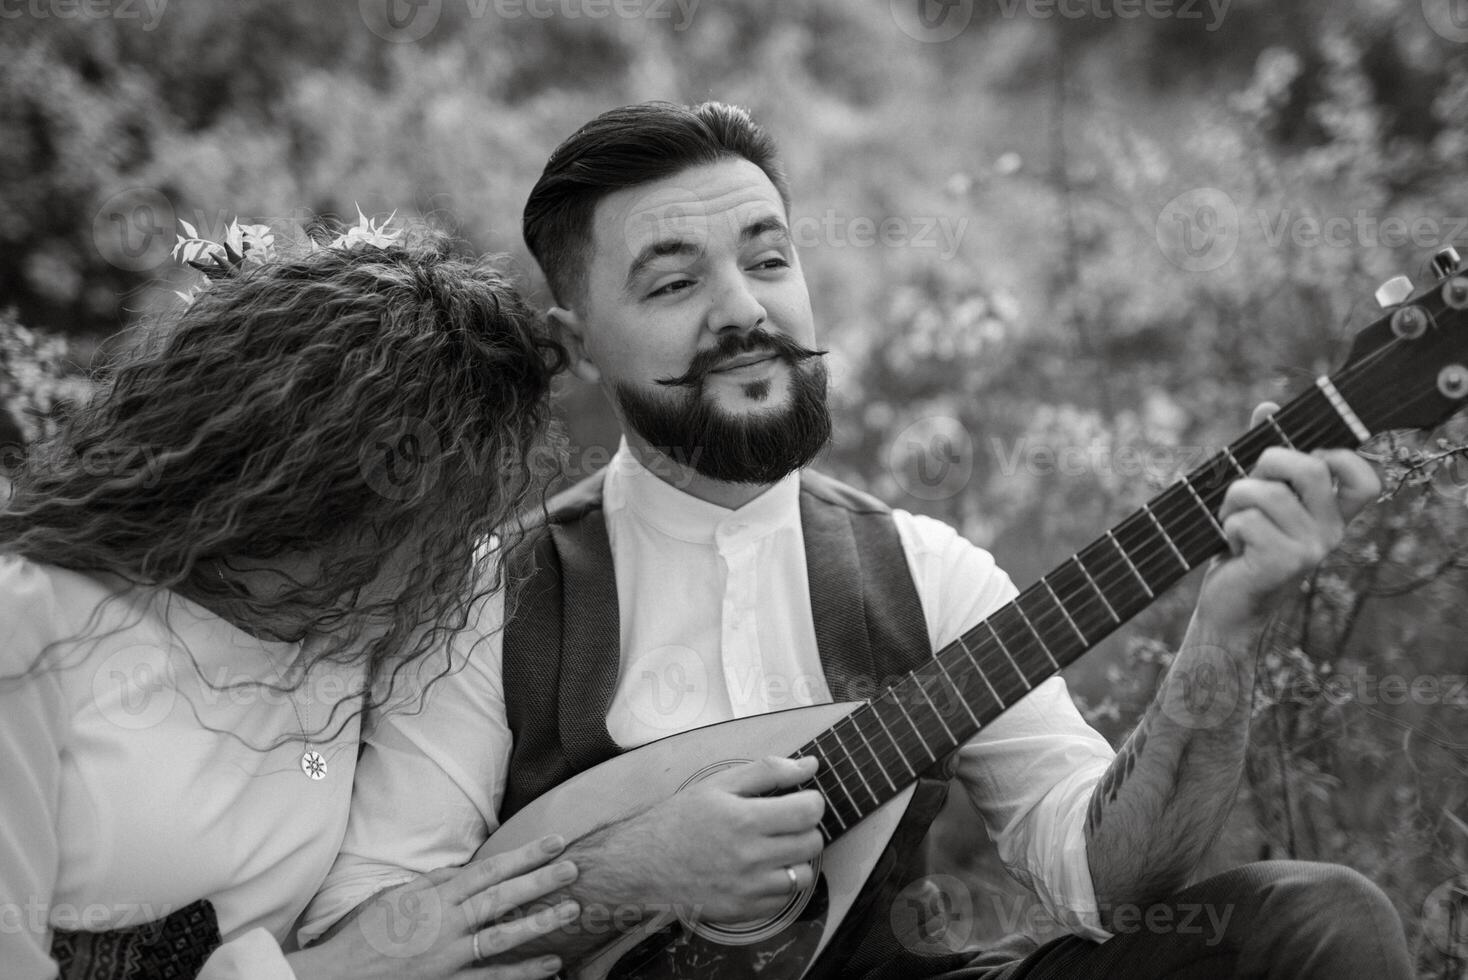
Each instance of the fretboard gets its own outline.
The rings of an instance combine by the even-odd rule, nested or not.
[[[821,767],[811,783],[828,801],[820,828],[828,841],[841,835],[1047,679],[1086,652],[1198,566],[1229,547],[1217,516],[1229,483],[1246,473],[1268,447],[1280,445],[1304,451],[1361,444],[1321,389],[1313,387],[1212,457],[936,654],[933,660],[802,747],[796,755],[816,755]]]

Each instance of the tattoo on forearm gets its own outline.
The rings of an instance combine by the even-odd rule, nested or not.
[[[1092,833],[1101,825],[1103,806],[1115,800],[1123,784],[1132,774],[1137,760],[1145,749],[1148,739],[1148,730],[1157,712],[1158,703],[1155,699],[1127,740],[1109,768],[1091,798],[1087,813],[1086,830]]]

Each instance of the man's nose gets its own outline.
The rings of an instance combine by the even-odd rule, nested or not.
[[[726,283],[717,293],[708,312],[708,329],[717,335],[730,332],[745,333],[765,324],[767,320],[767,311],[742,278]]]

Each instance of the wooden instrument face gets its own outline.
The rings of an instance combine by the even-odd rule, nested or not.
[[[827,802],[819,828],[827,843],[817,884],[770,921],[719,926],[698,922],[697,910],[666,909],[610,943],[578,971],[578,977],[667,978],[802,977],[821,954],[864,887],[908,805],[916,779],[1041,683],[1096,645],[1189,572],[1227,548],[1227,541],[1216,515],[1228,486],[1274,446],[1306,451],[1330,447],[1358,447],[1378,432],[1439,425],[1468,403],[1468,265],[1448,248],[1432,260],[1440,279],[1419,289],[1391,289],[1387,312],[1359,333],[1347,362],[1093,542],[935,655],[932,661],[868,702],[794,709],[710,726],[655,741],[578,775],[521,809],[475,856],[500,853],[552,831],[574,839],[631,814],[732,763],[766,755],[817,756],[820,768],[809,783]]]

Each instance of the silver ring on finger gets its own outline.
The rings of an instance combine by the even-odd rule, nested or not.
[[[480,948],[480,933],[476,930],[473,935],[472,942],[472,948],[473,962],[477,964],[483,959]]]
[[[797,874],[793,866],[786,866],[784,869],[789,879],[790,885],[790,891],[792,895],[799,891],[799,882]]]

